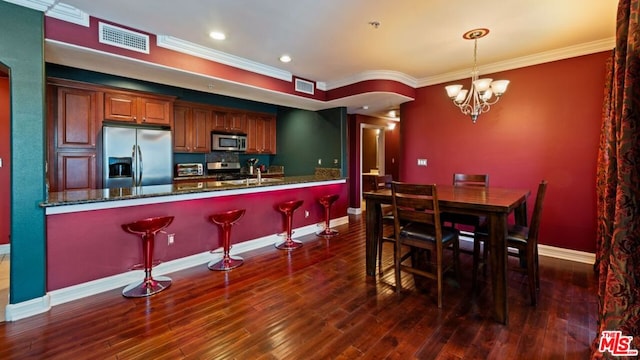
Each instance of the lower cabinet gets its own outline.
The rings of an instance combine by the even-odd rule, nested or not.
[[[96,172],[96,151],[72,151],[67,152],[59,151],[56,158],[56,172],[57,176],[56,183],[58,189],[54,191],[69,190],[82,190],[98,188]]]

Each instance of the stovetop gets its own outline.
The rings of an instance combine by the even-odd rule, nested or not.
[[[241,168],[240,163],[236,162],[211,162],[207,164],[207,174],[216,176],[218,181],[233,180],[243,179],[247,178],[247,175],[241,173]]]

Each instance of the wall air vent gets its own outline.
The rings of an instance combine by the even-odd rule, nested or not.
[[[135,32],[105,23],[99,22],[99,42],[110,45],[130,50],[149,54],[149,37],[148,35]]]
[[[314,82],[312,82],[304,80],[297,78],[295,78],[295,91],[313,95],[315,90]]]

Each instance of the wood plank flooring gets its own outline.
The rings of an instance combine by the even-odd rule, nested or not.
[[[374,279],[365,275],[364,215],[350,217],[350,224],[338,227],[340,235],[330,240],[309,236],[302,237],[303,247],[289,253],[269,247],[243,254],[245,265],[226,273],[209,271],[205,265],[170,274],[174,284],[165,291],[149,298],[126,300],[118,289],[54,307],[50,312],[11,323],[0,324],[0,359],[536,359],[586,359],[589,355],[589,345],[595,335],[597,302],[592,266],[549,258],[541,258],[541,294],[538,307],[529,306],[526,276],[513,272],[509,272],[509,325],[505,326],[494,322],[491,316],[490,284],[483,283],[477,294],[471,291],[471,255],[461,255],[463,265],[460,283],[450,280],[445,284],[443,309],[437,309],[435,292],[417,293],[409,276],[403,277],[403,294],[395,295],[393,273],[390,267],[382,277]],[[383,263],[391,267],[391,245],[385,249]]]

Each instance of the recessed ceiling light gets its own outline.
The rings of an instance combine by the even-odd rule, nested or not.
[[[224,33],[217,31],[214,31],[210,32],[209,36],[214,39],[218,40],[222,40],[226,39],[226,35]]]
[[[283,55],[279,58],[281,62],[286,63],[290,62],[293,59],[290,56],[285,54],[286,55]]]

